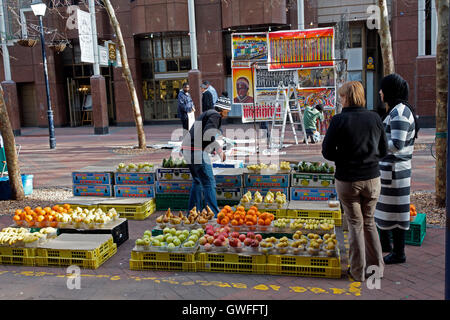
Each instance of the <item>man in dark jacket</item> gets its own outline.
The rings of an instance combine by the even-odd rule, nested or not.
[[[189,84],[184,82],[183,86],[183,90],[180,91],[178,95],[178,116],[180,119],[183,127],[187,132],[189,129],[188,113],[195,111],[193,101],[189,93]]]
[[[201,84],[200,87],[201,87],[202,95],[202,112],[208,111],[209,110],[214,109],[213,95],[212,94],[208,89],[207,85],[203,84]]]
[[[204,112],[198,117],[188,134],[184,138],[182,144],[183,155],[189,167],[193,179],[188,208],[189,211],[195,206],[200,211],[208,205],[216,216],[219,211],[216,198],[216,186],[209,154],[213,154],[217,153],[223,161],[227,158],[216,138],[222,134],[220,130],[222,123],[222,119],[227,117],[228,113],[231,109],[231,104],[229,102],[221,103],[226,100],[221,97],[215,107],[215,109],[211,109]],[[202,191],[205,199],[203,207],[202,205]]]

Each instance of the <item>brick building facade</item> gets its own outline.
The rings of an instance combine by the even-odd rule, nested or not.
[[[176,98],[183,82],[188,80],[188,73],[191,68],[189,36],[188,0],[112,0],[126,44],[129,63],[137,91],[144,122],[149,123],[176,120]],[[196,30],[198,58],[198,65],[202,79],[209,80],[219,93],[226,90],[231,94],[231,33],[255,31],[280,30],[297,29],[297,1],[287,0],[195,0]],[[410,101],[416,106],[424,126],[435,126],[435,57],[433,48],[433,9],[430,0],[413,1],[392,1],[390,9],[392,36],[396,71],[406,78],[411,88]],[[367,7],[377,1],[365,0],[361,6],[354,6],[350,0],[337,1],[321,0],[305,0],[305,28],[335,25],[341,11],[345,12],[349,25],[349,78],[362,81],[366,88],[368,99],[368,108],[373,109],[378,105],[378,89],[382,74],[382,64],[376,30],[370,30],[366,24],[368,16]],[[82,106],[89,104],[88,96],[91,92],[92,65],[81,62],[79,57],[78,30],[67,30],[67,21],[51,12],[44,17],[44,26],[64,31],[71,42],[71,47],[58,54],[47,47],[50,90],[56,126],[82,125]],[[9,112],[15,133],[20,135],[20,128],[28,126],[47,127],[46,100],[40,45],[30,48],[15,45],[8,47],[11,58],[12,83],[3,83],[8,93],[16,91],[17,103],[9,104]],[[101,68],[101,73],[105,77],[109,125],[127,126],[135,124],[127,87],[120,68],[110,66]],[[99,45],[108,40],[114,40],[114,33],[105,10],[97,6],[97,29]],[[425,34],[419,19],[421,2],[425,15]],[[239,119],[240,109],[234,106],[230,116]],[[27,22],[36,23],[37,19],[31,14],[27,14]],[[0,61],[0,80],[4,80],[3,63]],[[419,37],[425,36],[425,51]],[[89,10],[84,4],[78,4],[83,11]],[[369,57],[374,62],[372,67],[367,66]],[[57,8],[62,12],[67,12],[67,7]]]

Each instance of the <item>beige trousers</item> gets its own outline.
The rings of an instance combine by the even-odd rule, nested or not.
[[[366,268],[373,265],[378,267],[380,277],[383,277],[384,265],[381,246],[374,218],[374,212],[380,193],[381,185],[379,177],[371,180],[351,182],[347,182],[336,180],[336,188],[338,195],[343,207],[348,224],[349,234],[349,250],[350,272],[356,281],[364,281],[366,276]]]

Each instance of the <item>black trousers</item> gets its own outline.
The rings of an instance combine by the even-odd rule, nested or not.
[[[380,240],[382,247],[383,251],[387,252],[390,251],[399,256],[404,256],[405,252],[404,250],[405,246],[405,230],[398,228],[390,230],[380,230]],[[393,248],[391,242],[391,233],[392,234],[392,238]]]
[[[184,130],[188,131],[188,118],[184,119],[181,119],[182,126]]]

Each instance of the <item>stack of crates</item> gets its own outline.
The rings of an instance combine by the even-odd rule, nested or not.
[[[196,272],[196,268],[195,253],[173,252],[153,252],[139,251],[135,248],[131,251],[130,268],[132,270],[150,270],[173,271]]]
[[[291,174],[291,184],[289,189],[290,197],[290,202],[287,211],[287,218],[300,218],[323,219],[333,219],[336,226],[342,226],[342,212],[340,207],[328,207],[328,200],[332,199],[337,200],[337,193],[335,189],[335,179],[334,174],[324,173],[315,173],[293,172]]]
[[[67,267],[72,265],[76,265],[83,268],[96,269],[99,267],[117,252],[117,244],[115,244],[111,235],[99,234],[61,234],[61,235],[36,249],[36,266],[51,267]]]
[[[0,264],[11,265],[35,266],[35,262],[36,248],[22,248],[16,247],[0,246]]]
[[[116,198],[155,198],[155,171],[148,172],[115,172],[114,176],[115,178],[114,192]]]
[[[114,197],[114,173],[115,169],[111,168],[99,167],[87,167],[80,171],[72,172],[73,184],[73,196],[85,196],[108,197]]]
[[[169,208],[176,210],[187,210],[188,206],[190,191],[192,184],[192,177],[189,168],[157,168],[156,173],[155,195],[156,199],[156,210],[166,210]]]
[[[216,183],[216,195],[218,206],[221,207],[227,205],[233,206],[239,203],[243,195],[243,176],[244,168],[214,168],[213,171]]]
[[[121,218],[125,218],[131,220],[145,220],[152,214],[156,211],[156,203],[154,198],[147,199],[135,198],[115,198],[110,201],[105,201],[97,206],[105,212],[107,212],[111,209],[114,208]]]

